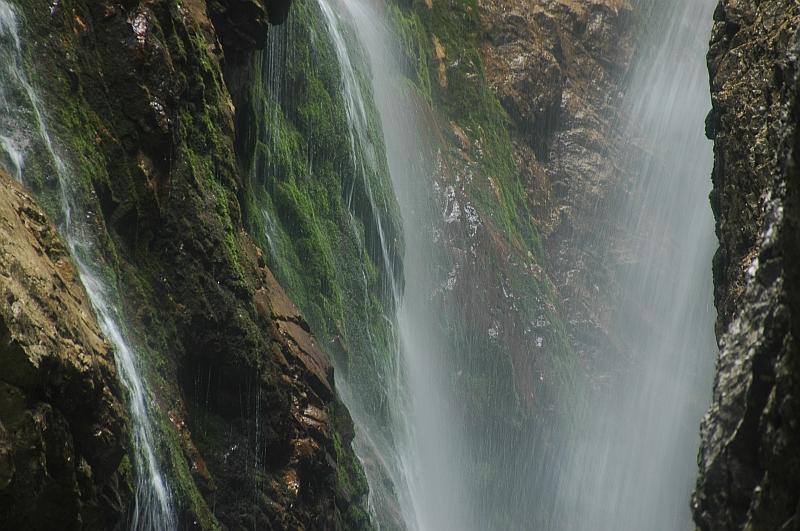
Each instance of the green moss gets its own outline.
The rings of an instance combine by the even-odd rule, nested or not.
[[[367,507],[368,484],[367,479],[362,467],[351,446],[351,441],[345,438],[344,433],[353,434],[353,425],[345,406],[337,400],[332,406],[334,435],[333,439],[334,455],[336,462],[336,491],[337,529],[357,531],[373,529]]]
[[[482,31],[476,0],[459,0],[433,1],[430,8],[424,1],[418,0],[409,8],[393,8],[392,15],[399,41],[403,44],[409,65],[425,65],[426,72],[421,72],[421,67],[409,68],[409,76],[420,94],[430,93],[430,102],[444,129],[459,128],[469,140],[469,147],[462,146],[470,160],[468,167],[470,178],[465,179],[464,192],[498,242],[484,259],[486,271],[503,271],[506,277],[496,279],[498,283],[508,282],[508,286],[521,302],[519,310],[523,321],[531,322],[541,315],[543,305],[545,318],[552,324],[551,331],[546,339],[555,353],[554,360],[566,394],[570,394],[577,384],[574,380],[576,372],[575,355],[568,339],[553,286],[546,280],[518,272],[526,262],[541,263],[545,252],[533,223],[527,197],[515,161],[509,118],[494,94],[487,80],[480,51]],[[458,326],[451,322],[448,327]]]
[[[418,2],[414,10],[403,18],[405,28],[415,29],[419,24],[428,37],[424,53],[419,54],[428,61],[429,77],[435,79],[431,86],[433,104],[436,109],[463,130],[472,141],[471,155],[478,164],[480,178],[467,190],[477,207],[518,250],[531,250],[540,256],[541,247],[538,235],[531,222],[533,218],[528,208],[525,194],[513,157],[509,118],[488,84],[480,53],[480,30],[479,9],[474,0],[452,0],[448,2],[433,1],[431,9]],[[440,70],[443,66],[444,78],[440,79]],[[437,51],[444,54],[443,58],[437,58]]]
[[[474,240],[451,233],[456,248],[471,248],[477,250],[470,272],[462,273],[468,282],[480,283],[481,288],[470,294],[453,295],[451,302],[465,296],[473,308],[443,307],[441,327],[447,335],[459,375],[453,377],[452,391],[464,411],[465,447],[475,450],[467,483],[480,495],[494,500],[492,514],[480,514],[481,524],[489,528],[513,528],[502,487],[517,471],[496,458],[497,453],[512,455],[522,447],[539,447],[553,444],[548,426],[565,425],[575,420],[571,413],[584,385],[582,371],[568,334],[555,288],[537,265],[545,263],[545,253],[528,206],[528,200],[515,159],[510,120],[488,83],[480,51],[484,37],[476,0],[416,0],[406,7],[394,7],[391,16],[407,58],[405,74],[419,100],[430,102],[433,121],[438,125],[444,162],[441,183],[457,185],[483,222],[480,235]],[[499,337],[490,337],[486,330],[496,318]],[[543,445],[526,440],[533,432]],[[504,446],[487,448],[486,440]],[[535,348],[540,338],[544,349]],[[533,396],[517,396],[520,391]]]
[[[390,25],[395,31],[396,40],[401,46],[402,54],[405,64],[405,74],[413,88],[419,91],[425,101],[432,105],[433,92],[429,65],[432,61],[430,39],[418,16],[413,12],[407,11],[396,5],[391,5],[388,12]]]
[[[289,24],[291,46],[284,63],[266,57],[255,65],[256,78],[265,82],[252,90],[253,114],[259,117],[250,136],[257,139],[250,166],[254,169],[246,192],[250,229],[268,255],[270,266],[309,320],[318,338],[332,350],[340,376],[348,380],[366,404],[372,405],[375,418],[385,417],[387,403],[380,379],[374,375],[390,371],[394,353],[392,322],[394,298],[390,287],[398,281],[402,246],[401,224],[389,176],[379,121],[371,101],[371,85],[368,74],[360,65],[367,64],[355,54],[354,35],[348,34],[361,88],[367,99],[369,147],[357,144],[354,158],[338,61],[315,1],[296,1]],[[386,235],[390,262],[387,267],[379,239],[379,224]],[[284,92],[272,93],[270,78],[284,79]]]
[[[195,211],[205,212],[210,218],[197,221],[197,233],[208,240],[224,243],[207,256],[218,275],[232,291],[241,290],[245,285],[237,227],[240,223],[235,179],[236,169],[230,132],[223,108],[224,100],[219,69],[206,53],[210,47],[200,32],[187,28],[153,26],[153,34],[167,43],[171,60],[181,74],[168,82],[185,83],[182,72],[192,72],[190,95],[201,102],[218,101],[219,105],[184,103],[175,119],[173,153],[169,153],[171,167],[163,168],[160,160],[152,160],[154,177],[144,174],[143,164],[131,157],[132,143],[147,154],[149,140],[133,129],[131,117],[141,110],[124,108],[128,101],[141,102],[136,83],[125,83],[128,70],[118,79],[98,80],[99,72],[110,72],[124,62],[124,58],[111,57],[102,43],[89,39],[75,23],[92,20],[87,3],[80,0],[64,0],[52,16],[50,1],[36,0],[20,4],[32,46],[27,51],[31,84],[48,89],[42,93],[48,130],[69,169],[73,213],[84,213],[94,238],[91,247],[76,250],[104,276],[126,321],[135,325],[124,331],[137,351],[150,389],[160,406],[151,412],[159,458],[169,479],[179,511],[191,514],[203,530],[220,528],[192,477],[181,438],[166,412],[174,409],[180,398],[176,358],[181,348],[181,317],[175,297],[176,278],[194,272],[166,266],[180,249],[165,249],[155,243],[152,225],[166,222],[157,194],[145,184],[162,178],[166,171],[174,181],[196,185],[196,196],[179,189]],[[30,185],[55,221],[63,221],[63,207],[50,155],[40,149],[35,164],[29,165]],[[179,20],[177,12],[166,11],[160,20]],[[130,472],[130,459],[126,456],[120,467]],[[249,335],[256,335],[251,323],[242,325]],[[117,95],[122,101],[109,100],[108,93]],[[104,82],[122,84],[111,89]],[[91,34],[93,40],[104,36]]]

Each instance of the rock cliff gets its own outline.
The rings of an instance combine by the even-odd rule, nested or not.
[[[474,504],[476,527],[504,529],[538,525],[551,502],[548,476],[537,465],[556,459],[564,441],[553,427],[565,424],[577,396],[581,394],[596,360],[612,358],[617,348],[609,337],[615,284],[605,258],[618,259],[604,243],[590,247],[610,230],[596,215],[615,199],[627,176],[616,164],[614,119],[622,85],[634,47],[632,4],[622,1],[419,1],[399,3],[392,16],[406,48],[406,74],[413,84],[434,138],[434,188],[440,217],[430,232],[445,256],[433,300],[441,309],[443,325],[452,345],[453,392],[473,465],[469,478]],[[521,501],[534,484],[541,494],[535,502]]]
[[[351,447],[354,427],[333,386],[331,352],[379,425],[389,416],[383,378],[392,366],[392,282],[402,285],[402,241],[374,110],[364,119],[374,168],[360,183],[355,150],[342,132],[348,127],[341,71],[314,2],[295,0],[292,31],[269,27],[287,19],[290,0],[19,0],[26,67],[40,95],[52,132],[112,277],[154,396],[160,456],[177,500],[180,528],[368,529],[365,477]],[[548,456],[564,441],[546,431],[568,413],[570,402],[613,366],[625,340],[614,336],[614,321],[631,317],[616,311],[618,265],[628,258],[611,216],[631,179],[615,123],[636,44],[636,6],[628,0],[402,0],[384,6],[403,46],[408,89],[430,127],[434,199],[441,214],[428,234],[444,255],[432,299],[443,310],[440,324],[451,344],[453,410],[468,441],[476,527],[519,528],[537,521],[537,504],[550,504],[546,493],[523,511],[518,497],[535,481],[529,448]],[[692,506],[702,530],[799,529],[798,359],[800,226],[798,196],[800,8],[790,0],[722,0],[717,9],[709,58],[714,106],[706,125],[715,145],[713,205],[721,247],[714,261],[720,353],[714,403],[704,422],[699,478]],[[98,329],[64,245],[29,195],[2,173],[0,184],[0,527],[108,529],[125,521],[133,489],[125,407],[110,349]],[[40,148],[25,161],[25,181],[50,218],[63,222],[52,160]],[[322,344],[294,302],[305,310]]]
[[[692,505],[700,530],[800,530],[800,353],[798,345],[800,296],[797,262],[800,250],[800,179],[797,156],[800,146],[798,72],[800,9],[795,1],[722,1],[717,7],[708,59],[713,106],[707,121],[707,133],[714,141],[715,165],[711,201],[716,217],[720,248],[714,259],[715,298],[718,310],[717,332],[721,348],[718,360],[713,403],[703,423],[699,478]]]
[[[4,529],[100,529],[113,527],[124,514],[131,494],[126,483],[130,478],[122,461],[126,451],[128,432],[127,418],[111,350],[102,336],[67,250],[43,212],[26,192],[0,169],[0,527]]]
[[[509,116],[516,167],[534,223],[546,251],[539,262],[556,287],[564,320],[569,323],[569,337],[590,377],[599,377],[612,363],[622,346],[613,331],[613,320],[618,317],[615,301],[618,265],[623,259],[623,243],[609,240],[609,234],[625,234],[615,227],[614,208],[634,175],[621,161],[626,160],[618,126],[623,105],[624,83],[636,46],[633,4],[625,0],[596,0],[580,2],[557,0],[545,2],[481,0],[479,4],[484,35],[481,49],[490,85]]]
[[[235,149],[237,114],[235,84],[248,57],[263,47],[270,23],[284,20],[289,3],[277,1],[38,1],[18,2],[26,64],[47,115],[46,121],[76,193],[75,204],[85,213],[120,296],[120,314],[124,316],[154,397],[158,451],[177,503],[180,528],[355,529],[369,526],[366,510],[366,483],[351,448],[353,433],[350,417],[335,395],[331,364],[312,336],[308,324],[282,292],[244,226],[246,184]],[[42,149],[27,159],[25,181],[55,221],[63,219],[52,163]],[[100,467],[98,483],[114,472]]]

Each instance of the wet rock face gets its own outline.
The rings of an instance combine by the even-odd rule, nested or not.
[[[789,530],[800,528],[800,350],[797,340],[800,329],[800,274],[797,266],[800,255],[800,173],[797,158],[800,136],[797,128],[800,121],[798,66],[800,8],[793,0],[739,1],[722,0],[716,10],[709,56],[713,109],[707,120],[707,132],[715,141],[714,189],[711,198],[716,217],[720,248],[714,260],[715,294],[719,314],[717,329],[721,349],[718,361],[713,403],[703,423],[699,477],[692,507],[700,530],[762,529]]]
[[[484,34],[482,54],[490,84],[511,120],[514,157],[536,227],[546,251],[546,259],[540,264],[557,289],[570,326],[571,342],[586,363],[604,363],[620,350],[620,339],[613,336],[615,313],[615,266],[621,259],[623,243],[609,242],[605,234],[625,232],[609,228],[608,212],[615,212],[614,204],[630,182],[632,172],[621,165],[615,123],[623,99],[623,80],[634,54],[633,4],[625,0],[598,0],[586,1],[550,0],[546,2],[481,0],[479,4]]]
[[[492,22],[488,32],[489,40],[484,50],[492,79],[492,85],[500,101],[514,121],[523,137],[528,140],[534,149],[545,158],[552,135],[560,120],[561,102],[564,89],[564,74],[558,60],[549,46],[539,38],[537,31],[541,28],[537,23],[523,15],[526,11],[500,11],[497,17],[485,17]]]
[[[565,2],[555,1],[533,3],[523,0],[508,2],[480,1],[487,41],[482,50],[491,84],[521,136],[536,152],[538,158],[545,161],[549,158],[555,133],[573,127],[582,120],[581,114],[605,111],[608,97],[619,91],[617,85],[618,77],[627,67],[632,49],[631,36],[628,31],[632,6],[624,1]],[[595,129],[603,128],[603,123],[593,123]],[[578,100],[585,108],[577,107]],[[600,121],[607,117],[597,116]]]
[[[232,59],[235,60],[247,52],[263,48],[267,36],[269,24],[282,24],[288,16],[291,0],[211,0],[207,2],[209,14],[214,23],[220,40]]]
[[[289,303],[245,228],[245,192],[234,146],[237,129],[228,76],[244,80],[235,63],[261,46],[267,21],[278,21],[289,2],[132,0],[122,3],[110,0],[63,0],[54,4],[40,0],[18,4],[26,19],[24,42],[30,46],[44,107],[65,159],[84,194],[75,199],[99,216],[97,240],[108,248],[106,254],[125,299],[121,307],[138,354],[148,371],[148,384],[155,399],[153,418],[159,434],[159,453],[174,496],[180,528],[335,529],[342,513],[366,506],[365,485],[357,484],[349,493],[337,490],[340,462],[348,460],[348,469],[360,470],[350,445],[348,416],[334,394],[331,365],[297,310]],[[11,473],[4,444],[0,442],[0,486]],[[44,197],[53,197],[47,178],[33,188]]]
[[[129,495],[119,468],[128,441],[127,421],[112,355],[100,332],[67,251],[55,231],[31,197],[0,170],[0,529],[110,529],[122,520]]]

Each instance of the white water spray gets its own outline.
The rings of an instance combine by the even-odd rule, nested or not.
[[[626,152],[640,154],[626,163],[636,177],[621,211],[615,214],[620,233],[610,235],[613,240],[626,241],[632,264],[621,279],[621,318],[612,332],[626,343],[624,366],[606,394],[590,401],[560,467],[557,497],[560,505],[549,518],[547,529],[621,531],[673,531],[692,528],[689,500],[696,475],[699,423],[710,396],[715,348],[711,261],[716,242],[708,194],[711,188],[712,146],[704,137],[704,117],[710,106],[705,58],[714,0],[673,0],[651,8],[646,26],[647,37],[631,75],[622,126]]]
[[[463,437],[453,420],[455,416],[445,391],[447,342],[437,325],[438,317],[430,295],[435,288],[435,264],[432,228],[436,213],[432,189],[433,175],[431,145],[412,95],[403,89],[393,34],[382,13],[367,3],[356,0],[336,2],[335,9],[329,0],[318,0],[334,42],[341,69],[351,128],[359,136],[364,135],[366,120],[365,102],[357,83],[346,42],[341,35],[340,25],[346,23],[333,12],[342,14],[355,31],[372,75],[372,88],[384,138],[388,165],[403,222],[406,245],[403,261],[405,288],[403,293],[395,292],[397,302],[398,374],[387,392],[390,402],[394,404],[393,419],[394,446],[381,448],[379,452],[395,451],[384,463],[392,476],[405,525],[412,529],[448,531],[470,529],[463,467],[465,463],[460,444]],[[358,453],[375,453],[376,442],[359,433],[356,446]],[[380,491],[383,487],[373,479],[370,489]],[[361,408],[350,398],[348,405],[356,412]],[[357,421],[362,427],[370,422],[355,415]]]

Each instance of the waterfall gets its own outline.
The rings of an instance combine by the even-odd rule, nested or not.
[[[55,178],[61,211],[59,229],[66,242],[104,334],[112,345],[118,372],[127,394],[132,436],[131,446],[136,477],[135,498],[129,524],[131,530],[169,530],[177,527],[169,486],[159,466],[149,394],[141,373],[143,368],[125,331],[123,317],[118,309],[120,300],[111,266],[106,260],[100,247],[102,220],[82,199],[87,192],[74,179],[67,162],[59,154],[59,149],[50,137],[38,95],[28,80],[23,65],[22,44],[19,36],[17,15],[13,7],[4,0],[0,0],[0,108],[0,143],[3,149],[0,164],[25,184],[35,177],[26,170],[26,159],[42,156],[51,174],[43,176],[46,183]]]
[[[365,99],[350,58],[348,48],[339,26],[338,18],[326,0],[317,0],[322,13],[340,65],[343,83],[342,90],[346,104],[349,137],[351,146],[351,158],[357,165],[356,169],[361,178],[369,203],[370,208],[375,218],[384,267],[392,284],[391,290],[397,302],[401,295],[395,282],[394,265],[389,252],[383,226],[381,205],[377,204],[373,193],[368,171],[365,165],[369,165],[373,171],[376,164],[375,146],[370,142],[368,131],[368,120]]]
[[[608,239],[624,240],[631,264],[620,280],[620,316],[614,332],[626,342],[624,366],[609,392],[587,403],[571,445],[560,463],[558,490],[559,507],[550,517],[549,529],[582,530],[669,531],[692,528],[689,500],[696,475],[695,461],[699,444],[698,425],[709,401],[715,356],[714,313],[710,264],[715,247],[714,222],[708,200],[713,159],[711,142],[704,138],[704,117],[710,106],[704,53],[715,1],[675,0],[638,5],[645,15],[645,41],[631,72],[621,126],[626,166],[634,177],[620,212],[607,214],[616,219],[619,230]]]
[[[11,175],[22,182],[26,151],[33,149],[30,138],[39,138],[48,153],[53,153],[53,145],[46,131],[35,91],[28,81],[24,71],[22,56],[22,44],[19,36],[17,15],[13,7],[4,0],[0,0],[0,86],[0,108],[3,112],[0,116],[0,145],[4,158],[0,159]],[[51,157],[56,165],[62,163],[58,158]],[[21,106],[16,102],[25,102]]]
[[[394,34],[384,15],[370,4],[359,0],[346,0],[337,4],[337,11],[347,17],[367,58],[375,101],[381,124],[390,176],[400,209],[406,241],[403,269],[405,277],[405,291],[398,298],[398,351],[400,376],[391,397],[399,406],[393,421],[401,476],[397,481],[409,490],[400,499],[406,525],[411,529],[461,530],[470,529],[463,467],[468,463],[460,445],[464,437],[456,423],[447,391],[448,385],[448,342],[436,324],[439,318],[431,296],[436,290],[436,272],[440,265],[434,243],[434,222],[437,213],[433,190],[433,136],[427,133],[418,103],[401,81],[401,70],[396,53],[400,45],[392,39]],[[339,22],[327,0],[318,0],[334,33]],[[349,61],[347,49],[338,47],[340,64],[346,65]],[[347,67],[342,67],[347,80]]]
[[[284,71],[298,60],[298,48],[308,47],[315,60],[310,68],[337,70],[337,85],[324,87],[343,102],[343,127],[339,134],[348,153],[327,153],[332,157],[348,158],[338,169],[342,181],[348,238],[358,248],[355,254],[373,260],[381,279],[377,285],[367,278],[373,275],[368,264],[338,264],[338,268],[361,268],[349,290],[361,292],[362,304],[354,294],[351,301],[364,316],[375,310],[370,302],[376,295],[385,301],[380,319],[387,331],[389,345],[364,322],[352,322],[367,339],[351,343],[354,361],[334,356],[337,389],[357,425],[355,450],[364,463],[370,486],[370,504],[378,524],[391,529],[395,524],[414,529],[467,529],[465,521],[454,513],[463,506],[458,450],[453,443],[459,438],[448,422],[452,416],[443,390],[441,368],[444,344],[434,331],[437,319],[428,297],[434,285],[432,272],[428,271],[432,220],[435,206],[429,193],[431,167],[425,167],[425,140],[413,136],[423,129],[414,116],[417,110],[402,91],[390,88],[397,65],[394,61],[376,77],[368,74],[378,72],[363,37],[371,38],[387,54],[392,43],[381,40],[391,32],[378,17],[372,20],[379,25],[368,35],[361,35],[351,22],[354,6],[326,0],[295,3],[295,18],[269,36],[255,93],[263,108],[260,113],[266,125],[259,145],[273,156],[251,166],[251,179],[268,191],[260,198],[262,238],[280,278],[291,244],[284,235],[290,223],[276,211],[276,190],[284,179],[298,179],[302,187],[315,178],[315,164],[330,163],[315,153],[314,130],[305,131],[307,144],[298,149],[305,155],[301,170],[285,168],[281,150],[291,143],[303,102],[286,85],[303,84],[305,76],[292,80],[292,73]],[[403,233],[410,236],[403,256],[397,256],[392,211],[384,186],[394,186],[388,194],[398,196]],[[380,386],[380,397],[365,388],[358,375],[370,377]],[[306,312],[317,333],[324,328],[323,317],[313,313]],[[385,402],[385,410],[374,403],[379,398]],[[334,64],[319,64],[321,56]],[[339,277],[347,277],[348,271],[338,271]]]
[[[260,210],[253,217],[277,275],[303,308],[318,337],[333,349],[350,340],[334,358],[337,389],[356,423],[355,448],[365,467],[370,486],[370,505],[377,525],[431,531],[480,531],[496,520],[539,531],[671,531],[690,528],[689,495],[694,480],[699,420],[706,407],[715,349],[710,264],[715,241],[708,199],[712,152],[703,135],[703,117],[709,105],[703,52],[714,0],[639,0],[645,40],[629,77],[618,126],[620,166],[630,178],[617,211],[595,213],[617,230],[600,241],[574,243],[607,248],[621,241],[630,260],[620,277],[618,318],[611,326],[625,348],[609,386],[574,398],[575,411],[481,424],[476,429],[465,420],[454,388],[465,384],[457,361],[461,347],[478,359],[485,344],[470,344],[479,335],[497,339],[499,324],[467,338],[452,338],[473,323],[443,322],[481,309],[442,307],[432,294],[447,289],[449,261],[436,227],[456,215],[437,206],[438,139],[430,105],[405,78],[408,60],[380,0],[296,0],[293,13],[311,17],[307,56],[326,59],[325,75],[315,79],[312,105],[294,109],[284,65],[296,60],[291,26],[270,30],[264,59],[255,72],[261,84],[266,135],[254,142],[251,175],[266,191],[250,190]],[[17,14],[7,0],[0,0],[0,165],[60,208],[56,216],[102,329],[114,347],[115,362],[128,396],[136,486],[130,529],[175,529],[177,525],[170,488],[159,464],[155,407],[121,309],[121,293],[105,248],[103,223],[90,187],[71,171],[67,143],[50,137],[44,105],[28,79]],[[486,394],[476,399],[498,418],[524,414],[498,397],[519,395],[514,374],[504,383],[511,391],[493,388],[504,374],[486,375]],[[339,199],[347,206],[344,222],[332,214]],[[406,241],[401,256],[394,225],[399,222]],[[339,150],[322,162],[313,152],[333,147]],[[314,182],[343,187],[340,198],[331,189],[311,188]],[[546,339],[533,333],[524,338],[538,348]],[[492,471],[471,470],[475,455]],[[338,274],[349,282],[339,290],[331,286]],[[312,71],[293,81],[306,89]],[[478,215],[463,204],[463,220]],[[478,479],[482,472],[494,482],[488,487]],[[316,125],[332,128],[314,138]],[[256,455],[263,450],[256,425]],[[385,170],[392,191],[382,189]],[[487,513],[507,511],[502,521]]]
[[[623,316],[643,311],[653,328],[643,329],[641,320],[621,318],[614,333],[626,341],[625,359],[610,392],[586,397],[581,410],[573,412],[571,425],[535,427],[516,454],[529,477],[512,478],[517,515],[509,516],[510,522],[528,519],[533,505],[539,513],[530,528],[553,530],[672,530],[690,528],[689,496],[694,481],[699,421],[707,405],[715,350],[710,262],[716,244],[709,201],[712,148],[703,135],[703,118],[709,106],[704,55],[708,26],[696,22],[710,19],[714,1],[677,0],[651,8],[641,3],[647,39],[631,72],[619,130],[625,167],[634,177],[620,211],[596,214],[614,220],[620,234],[607,234],[608,239],[624,239],[634,264],[622,280],[620,300]],[[470,517],[483,500],[462,483],[468,479],[461,427],[452,422],[448,407],[446,341],[432,325],[435,319],[429,298],[436,262],[433,246],[427,241],[433,194],[430,168],[425,168],[426,130],[418,105],[403,88],[395,55],[399,48],[384,15],[369,2],[342,0],[333,8],[328,0],[318,0],[334,39],[345,17],[352,26],[368,59],[393,185],[401,210],[407,243],[403,266],[407,286],[397,312],[401,377],[395,431],[401,481],[409,491],[401,499],[404,521],[412,529],[478,529]],[[336,47],[348,99],[358,92],[346,85],[352,71],[351,52],[340,37]],[[551,431],[567,442],[561,448],[535,448],[537,438]],[[502,448],[507,434],[497,433],[479,443],[483,450]],[[350,110],[356,133],[364,104],[356,99]],[[578,245],[605,245],[601,242],[574,242]],[[498,456],[495,463],[502,463],[511,456]]]

